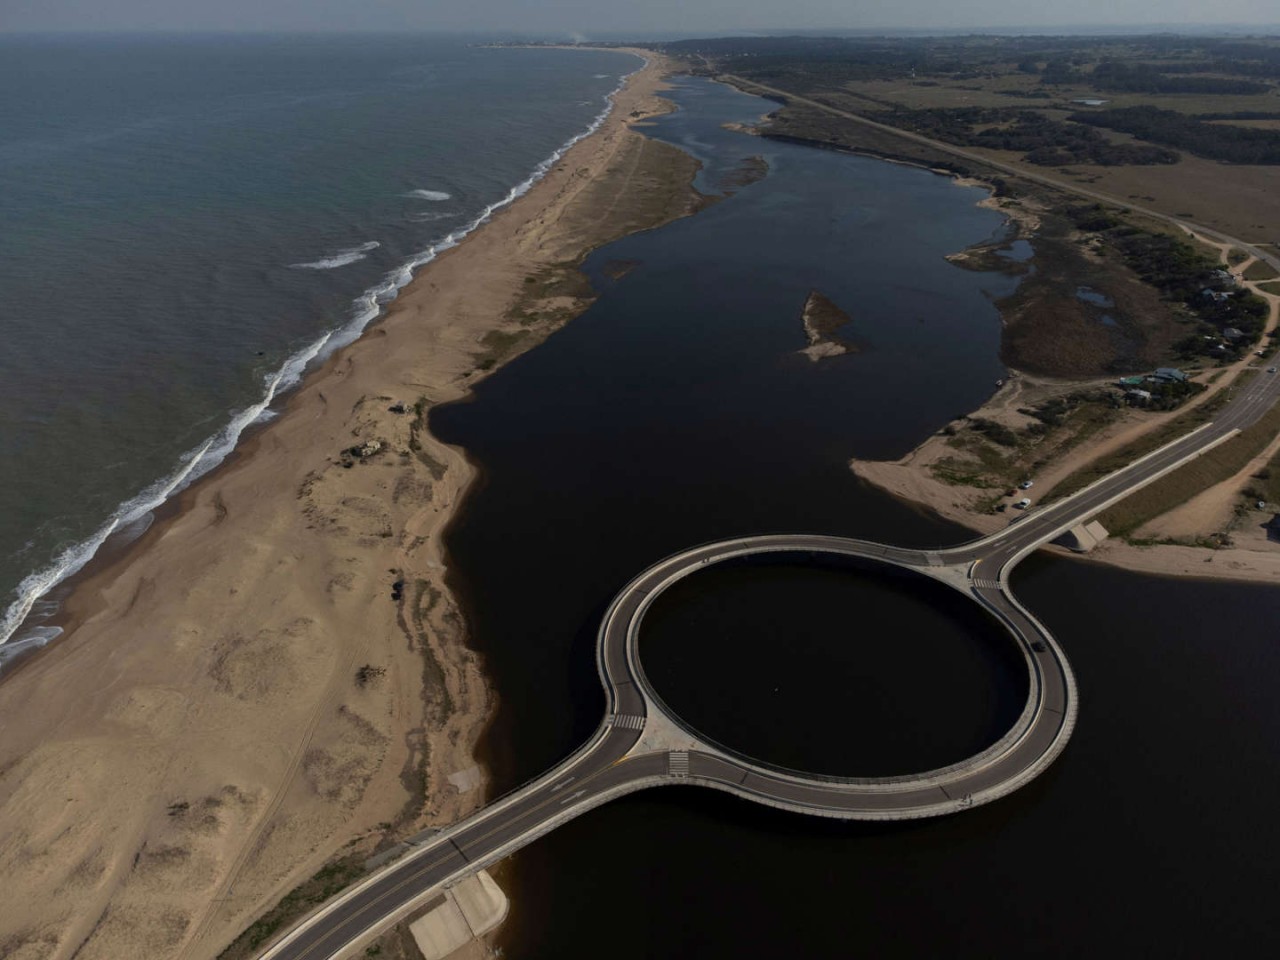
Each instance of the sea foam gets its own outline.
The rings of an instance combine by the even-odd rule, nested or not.
[[[406,194],[407,197],[426,200],[434,202],[443,202],[451,199],[452,195],[446,192],[421,189],[416,189]]]
[[[432,222],[441,220],[457,218],[461,214],[454,212],[437,212],[428,211],[410,214],[408,219],[413,222]]]
[[[535,167],[530,176],[510,189],[504,197],[487,205],[479,215],[414,256],[355,299],[350,319],[339,329],[326,334],[291,355],[279,369],[265,378],[261,400],[232,414],[223,430],[180,458],[178,468],[121,505],[91,537],[64,550],[50,565],[26,577],[16,588],[17,597],[0,618],[0,667],[20,650],[43,646],[62,632],[56,627],[31,625],[21,635],[15,636],[40,599],[83,568],[112,534],[136,522],[218,465],[235,447],[242,433],[251,425],[270,417],[269,407],[279,395],[300,381],[309,367],[356,340],[381,311],[412,278],[417,269],[435,259],[441,253],[458,245],[466,236],[490,220],[494,213],[523,196],[555,166],[568,150],[598,130],[612,110],[614,98],[634,73],[644,68],[649,62],[644,57],[641,67],[621,77],[619,84],[604,98],[605,106],[584,130],[568,140]],[[416,189],[410,195],[428,199],[450,199],[449,194]]]
[[[380,243],[376,241],[369,241],[359,246],[348,249],[329,257],[310,262],[292,264],[291,267],[296,269],[327,270],[339,268],[365,259],[369,252],[380,247]]]

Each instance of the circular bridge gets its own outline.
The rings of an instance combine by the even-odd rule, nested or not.
[[[742,538],[699,546],[663,560],[636,577],[617,596],[602,622],[598,645],[599,670],[610,701],[605,734],[632,732],[624,761],[666,752],[667,769],[660,774],[649,766],[645,780],[696,783],[789,810],[837,818],[887,820],[935,816],[990,801],[1014,791],[1047,767],[1064,747],[1074,724],[1076,709],[1075,681],[1065,656],[1047,631],[996,582],[973,579],[974,562],[951,562],[947,552],[913,550],[836,537],[791,535]],[[928,576],[956,589],[984,607],[1003,624],[1022,653],[1028,673],[1028,697],[1016,722],[993,745],[958,763],[912,775],[868,778],[845,778],[808,774],[763,763],[710,741],[668,708],[646,677],[637,649],[643,619],[655,600],[673,584],[714,564],[753,555],[831,556],[875,561]]]
[[[611,799],[642,788],[674,783],[696,783],[797,812],[848,819],[886,820],[920,818],[953,812],[1005,796],[1041,773],[1063,749],[1074,725],[1077,708],[1076,684],[1066,658],[1048,631],[1011,596],[1007,573],[1027,554],[1254,423],[1280,399],[1280,376],[1258,376],[1240,390],[1218,417],[1079,491],[1022,517],[1003,531],[952,548],[913,550],[836,537],[808,536],[749,537],[696,547],[657,563],[631,581],[613,601],[601,626],[596,658],[608,699],[608,714],[587,743],[550,770],[453,826],[406,841],[403,856],[316,910],[261,954],[268,960],[318,960],[342,954],[419,908],[423,897],[506,856],[572,818]],[[649,607],[667,587],[709,565],[754,554],[833,555],[881,562],[927,575],[965,594],[996,616],[1021,650],[1029,678],[1026,704],[1015,722],[996,743],[962,762],[910,776],[846,779],[810,775],[771,767],[709,743],[666,708],[645,677],[637,652],[640,626]]]

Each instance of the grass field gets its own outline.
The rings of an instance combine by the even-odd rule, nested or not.
[[[1197,494],[1232,477],[1247,466],[1280,432],[1280,407],[1275,407],[1253,426],[1168,475],[1141,489],[1102,513],[1098,519],[1112,535],[1125,536],[1149,521],[1184,503]]]
[[[1266,263],[1262,261],[1257,261],[1244,271],[1244,279],[1252,281],[1262,281],[1275,279],[1278,276],[1276,270]]]

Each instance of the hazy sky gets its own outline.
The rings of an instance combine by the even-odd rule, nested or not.
[[[1228,24],[1272,25],[1280,21],[1276,0],[1163,0],[843,0],[615,0],[0,0],[0,30],[471,30],[489,32],[590,35],[623,31],[709,34],[771,29],[878,28],[946,29],[1021,26]]]

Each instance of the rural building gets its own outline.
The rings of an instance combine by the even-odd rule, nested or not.
[[[1187,375],[1179,369],[1173,368],[1158,368],[1154,373],[1153,377],[1156,381],[1168,383],[1182,383],[1187,381]]]
[[[1132,389],[1127,392],[1126,396],[1133,402],[1147,404],[1152,398],[1152,393],[1146,390],[1138,389]]]

